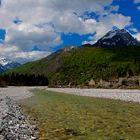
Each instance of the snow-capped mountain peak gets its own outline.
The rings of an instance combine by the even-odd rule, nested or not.
[[[10,69],[16,68],[17,67],[21,65],[17,62],[15,62],[3,57],[0,57],[0,73],[2,73]]]
[[[102,39],[102,40],[106,39],[110,39],[115,36],[118,35],[127,34],[127,31],[123,29],[117,29],[115,30],[109,31]]]
[[[0,58],[0,65],[4,66],[10,63],[11,63],[13,62],[5,58],[1,57]]]
[[[124,29],[117,29],[115,30],[109,31],[107,34],[97,41],[97,43],[95,43],[95,46],[98,47],[108,47],[106,48],[113,47],[118,47],[133,46],[139,46],[140,44],[131,34]]]

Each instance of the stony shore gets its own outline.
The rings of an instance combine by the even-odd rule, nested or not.
[[[139,102],[140,104],[140,90],[130,90],[114,89],[88,89],[72,88],[46,88],[46,90],[51,91],[59,92],[64,93],[76,95],[81,96],[85,96],[94,97],[103,98],[112,99],[125,101],[132,102]]]
[[[32,88],[22,87],[23,88],[14,87],[8,87],[10,88],[6,88],[0,89],[0,140],[32,140],[37,139],[37,138],[33,136],[33,126],[29,124],[25,116],[23,115],[22,110],[22,109],[17,103],[18,100],[28,98],[32,96],[32,93],[28,90]]]
[[[22,113],[20,106],[16,105],[18,104],[8,97],[1,99],[0,104],[1,108],[0,106],[0,136],[1,134],[0,138],[4,140],[33,140],[37,139],[33,136],[32,128],[27,121],[25,117]]]

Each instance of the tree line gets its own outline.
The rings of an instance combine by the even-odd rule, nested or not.
[[[13,73],[11,74],[4,74],[0,76],[0,86],[4,87],[7,86],[46,86],[50,83],[49,82],[47,77],[43,75],[27,74],[17,74]]]

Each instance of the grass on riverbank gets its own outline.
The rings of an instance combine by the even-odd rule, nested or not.
[[[136,140],[140,138],[140,104],[128,103],[119,101],[115,101],[107,99],[102,99],[87,97],[82,97],[71,95],[61,93],[57,93],[43,90],[33,90],[35,96],[22,102],[21,103],[24,108],[25,113],[29,116],[36,121],[39,129],[40,135],[41,140],[132,140]]]

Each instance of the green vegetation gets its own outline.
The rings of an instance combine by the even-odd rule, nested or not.
[[[12,73],[10,74],[5,74],[0,76],[0,85],[1,87],[5,87],[6,85],[11,86],[47,86],[48,84],[48,78],[43,75],[26,74],[19,74]]]
[[[43,90],[34,90],[35,95],[31,98],[24,101],[20,102],[24,108],[25,113],[30,116],[30,120],[35,120],[37,123],[41,140],[138,140],[140,137],[140,104],[117,101],[107,99],[103,99],[77,96],[60,93],[56,93]]]
[[[91,79],[93,79],[99,81],[100,79],[107,80],[108,80],[120,77],[133,76],[138,76],[140,73],[140,49],[139,47],[119,48],[114,48],[114,49],[86,47],[81,47],[83,48],[76,48],[69,51],[65,52],[63,50],[54,54],[50,55],[50,56],[38,61],[26,64],[16,69],[9,72],[21,73],[27,74],[25,73],[36,74],[41,74],[46,75],[49,79],[50,86],[51,85],[69,85],[67,84],[71,83],[74,85],[80,85],[84,84]]]
[[[1,77],[0,79],[0,87],[6,87],[7,85],[5,81],[4,80],[3,81]]]

